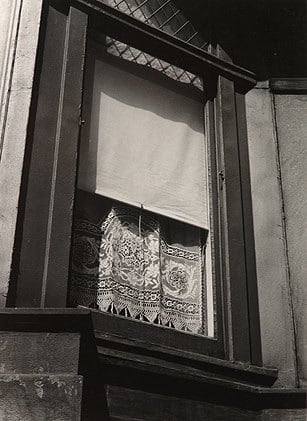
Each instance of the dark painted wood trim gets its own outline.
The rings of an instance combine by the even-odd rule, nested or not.
[[[244,391],[262,395],[272,395],[275,393],[286,395],[286,391],[295,395],[304,394],[304,390],[294,388],[290,391],[286,389],[275,389],[262,385],[255,380],[260,380],[260,375],[257,379],[252,372],[237,371],[236,368],[229,370],[218,366],[212,367],[208,364],[206,368],[196,367],[181,364],[176,361],[163,360],[158,358],[130,353],[124,351],[112,349],[98,345],[97,350],[101,362],[105,364],[111,364],[120,367],[124,367],[153,373],[165,376],[175,377],[178,379],[183,379],[189,381],[205,383],[214,386],[221,386],[225,388],[240,391]],[[266,381],[270,380],[268,375]],[[266,378],[263,376],[262,381]]]
[[[96,342],[99,352],[103,354],[121,356],[125,359],[131,360],[135,359],[140,362],[153,364],[155,363],[164,365],[166,367],[175,367],[184,373],[190,370],[199,370],[209,376],[214,378],[235,380],[248,384],[256,384],[259,386],[271,386],[277,378],[278,371],[276,369],[259,367],[241,363],[236,363],[193,352],[189,352],[179,349],[155,344],[141,340],[135,340],[118,337],[114,335],[95,332]]]
[[[255,380],[251,374],[249,379],[250,383],[247,382],[247,375],[244,383],[238,374],[234,372],[227,375],[221,373],[209,372],[205,369],[192,367],[189,365],[185,365],[172,361],[160,359],[156,357],[146,356],[127,352],[116,349],[112,349],[102,346],[98,346],[97,350],[99,355],[100,361],[105,364],[111,364],[120,367],[147,372],[149,376],[150,373],[183,380],[188,381],[205,383],[205,384],[213,386],[221,386],[225,388],[258,393],[260,385],[255,386]],[[231,374],[235,374],[232,378]]]
[[[179,66],[196,74],[202,75],[208,72],[214,72],[220,74],[245,86],[249,90],[255,85],[256,81],[255,74],[243,68],[200,49],[168,34],[160,30],[146,24],[137,19],[117,10],[106,4],[98,0],[66,0],[67,4],[71,3],[80,8],[89,14],[99,28],[109,35],[153,55]],[[60,1],[54,0],[54,4]],[[63,2],[60,3],[63,8]]]
[[[147,414],[146,420],[152,419],[148,416],[152,405],[158,405],[152,411],[155,415],[154,419],[164,419],[162,413],[172,414],[177,401],[180,408],[173,419],[180,420],[188,420],[192,419],[199,420],[236,420],[257,421],[264,419],[280,420],[284,415],[285,419],[302,420],[302,411],[295,417],[294,409],[304,409],[306,394],[302,391],[291,389],[286,390],[280,389],[267,393],[267,389],[240,390],[235,388],[231,389],[225,385],[214,385],[199,381],[174,379],[165,375],[164,380],[158,375],[152,375],[150,379],[154,384],[144,383],[144,373],[140,370],[135,374],[136,378],[130,381],[130,388],[127,381],[123,384],[113,383],[108,386],[108,400],[110,404],[111,420],[120,420],[142,421],[142,414]],[[193,411],[193,403],[203,406],[203,411]],[[259,412],[266,409],[273,409],[272,415]],[[283,413],[276,416],[274,409],[285,409]],[[130,369],[122,369],[128,379],[130,377]],[[145,386],[143,388],[139,387],[142,382]],[[111,368],[117,372],[115,365]],[[162,414],[161,418],[156,417]],[[118,414],[122,418],[117,418]]]
[[[83,316],[92,314],[90,309],[80,307],[76,308],[65,308],[67,307],[59,308],[53,308],[55,307],[47,308],[39,308],[25,307],[21,307],[15,308],[7,307],[5,308],[0,308],[0,320],[1,322],[1,317],[6,315],[17,316],[21,318],[28,315],[41,316],[47,316],[58,315],[62,316],[69,315],[81,315]]]
[[[251,360],[252,364],[258,365],[262,364],[261,336],[260,331],[259,309],[256,264],[255,252],[254,229],[252,207],[251,186],[249,162],[249,156],[247,134],[247,126],[245,102],[245,96],[240,93],[236,93],[235,102],[236,100],[236,107],[238,138],[238,145],[240,170],[242,202],[243,222],[245,249],[245,258],[247,281],[248,307],[248,311],[250,335]]]
[[[259,385],[246,377],[246,382],[242,382],[238,376],[229,377],[213,372],[207,373],[206,369],[196,368],[160,359],[129,354],[125,352],[98,346],[98,357],[101,365],[100,369],[109,385],[122,387],[128,390],[137,390],[155,394],[166,398],[175,397],[205,402],[257,411],[268,408],[305,408],[306,391],[302,389],[277,389]]]
[[[88,330],[91,325],[90,321],[91,321],[90,311],[83,309],[61,308],[2,308],[0,311],[0,331],[34,332],[80,332],[83,330]]]
[[[180,347],[181,350],[195,352],[202,354],[206,354],[214,356],[218,358],[224,358],[225,354],[223,348],[215,339],[211,339],[204,336],[183,332],[173,329],[120,316],[103,312],[92,310],[93,325],[96,332],[101,335],[111,335],[122,339],[120,340],[128,339],[135,342],[139,342],[140,337],[144,343],[149,343],[173,348]]]
[[[222,347],[225,356],[225,335],[224,310],[222,292],[222,275],[220,265],[220,229],[218,196],[219,180],[217,166],[216,133],[215,128],[215,118],[214,101],[216,85],[216,78],[212,77],[212,81],[210,78],[206,79],[208,85],[212,87],[212,91],[207,92],[208,96],[204,109],[205,133],[208,157],[208,180],[210,207],[210,228],[212,236],[211,237],[212,270],[213,294],[215,298],[215,306],[214,311],[216,312],[215,329],[215,336],[217,343],[216,345]]]
[[[20,236],[20,244],[19,261],[14,262],[18,272],[15,295],[15,302],[11,302],[10,305],[17,306],[40,307],[45,254],[45,246],[49,206],[49,199],[51,190],[52,156],[55,145],[56,126],[61,83],[62,67],[65,39],[66,17],[52,8],[43,11],[47,14],[46,31],[45,37],[40,37],[39,48],[43,50],[42,65],[38,89],[37,107],[35,116],[33,136],[27,138],[26,158],[23,172],[24,200],[24,216],[19,212],[18,218],[23,218]],[[56,44],[57,48],[53,48]]]
[[[270,80],[270,89],[271,89],[273,93],[280,94],[307,94],[307,78],[284,78],[276,79],[278,78],[274,78]]]
[[[74,198],[81,105],[81,98],[87,22],[87,16],[78,9],[71,8],[67,17],[49,6],[46,36],[44,40],[44,50],[34,134],[32,143],[30,163],[27,179],[27,192],[20,254],[19,269],[15,306],[43,306],[62,307],[66,305],[67,293],[73,202]]]
[[[50,210],[47,235],[48,259],[46,263],[44,280],[46,284],[43,290],[41,305],[47,307],[62,307],[66,305],[69,274],[69,266],[71,245],[72,221],[76,179],[82,96],[84,63],[87,29],[87,15],[71,6],[67,21],[67,28],[63,63],[62,83],[60,97],[56,138],[56,147],[54,157],[52,188],[50,200]]]
[[[220,204],[220,226],[221,254],[220,258],[224,293],[225,317],[228,348],[228,358],[235,361],[251,362],[250,341],[250,332],[246,278],[245,246],[242,207],[241,177],[240,170],[240,161],[237,136],[238,136],[237,125],[235,95],[234,83],[220,76],[218,82],[218,89],[215,107],[216,113],[218,161],[218,170],[220,182],[219,196]]]

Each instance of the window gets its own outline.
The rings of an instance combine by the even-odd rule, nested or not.
[[[71,302],[191,332],[214,336],[213,299],[210,252],[209,220],[208,170],[203,118],[204,96],[203,91],[166,77],[158,71],[148,68],[148,59],[140,64],[131,63],[107,53],[118,41],[108,40],[104,42],[89,42],[86,63],[85,102],[84,120],[79,158],[78,186],[81,190],[78,195],[73,252]],[[103,197],[115,200],[102,200]]]
[[[117,315],[93,311],[94,327],[110,336],[142,340],[159,345],[234,360],[260,364],[259,328],[253,244],[253,232],[251,215],[249,177],[244,108],[244,94],[254,83],[253,74],[219,57],[174,37],[97,1],[77,0],[73,8],[68,0],[59,5],[50,1],[45,10],[47,25],[42,30],[40,54],[37,63],[37,95],[33,97],[33,118],[29,126],[28,152],[24,175],[24,189],[25,205],[20,217],[22,228],[16,244],[18,267],[14,281],[11,285],[11,301],[13,305],[57,307],[66,306],[69,286],[70,258],[73,208],[77,216],[76,179],[78,159],[82,167],[82,140],[79,154],[79,132],[82,125],[80,109],[84,72],[83,56],[89,57],[90,37],[93,32],[99,32],[170,64],[202,79],[205,87],[204,110],[205,134],[208,146],[208,195],[210,199],[209,226],[204,228],[210,233],[210,244],[212,248],[212,274],[216,300],[216,335],[213,337],[166,328]],[[159,213],[156,209],[148,208],[148,212]],[[112,69],[108,76],[116,76]],[[104,61],[104,71],[109,72]]]

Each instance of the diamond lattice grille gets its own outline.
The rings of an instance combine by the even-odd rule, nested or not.
[[[192,24],[183,14],[171,0],[104,0],[107,4],[122,12],[134,17],[149,25],[164,31],[171,35],[197,47],[206,50],[208,43],[203,40]],[[111,54],[132,62],[152,68],[179,82],[192,85],[201,90],[203,89],[201,79],[197,76],[191,73],[152,56],[117,40],[107,37],[107,51]]]
[[[202,49],[206,49],[208,43],[204,41],[199,33],[192,24],[183,14],[179,8],[170,0],[107,0],[108,4],[116,9],[140,20],[147,24],[164,31],[171,35],[197,47]]]

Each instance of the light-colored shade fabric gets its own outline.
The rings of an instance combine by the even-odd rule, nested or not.
[[[208,229],[207,177],[202,102],[183,94],[180,90],[176,91],[146,77],[147,68],[142,70],[142,75],[134,73],[110,63],[96,58],[94,64],[94,75],[89,130],[85,130],[81,142],[78,184],[79,188],[136,206],[194,225]]]
[[[100,200],[95,196],[88,201],[83,200],[84,211],[79,205],[74,226],[70,298],[71,304],[97,308],[101,310],[174,328],[195,333],[207,334],[205,287],[205,280],[203,276],[203,258],[201,232],[200,228],[159,216],[155,219],[156,215],[130,206],[119,204],[104,198],[104,203],[113,202],[111,206],[103,206],[103,212],[99,212]],[[98,224],[94,222],[95,214],[100,218],[104,215]]]

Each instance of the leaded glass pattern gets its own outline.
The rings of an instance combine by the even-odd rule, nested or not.
[[[118,10],[136,18],[151,26],[155,27],[190,44],[202,49],[206,49],[208,45],[203,39],[199,33],[172,0],[105,0],[106,3]]]
[[[200,90],[203,90],[203,86],[201,78],[195,75],[176,66],[172,65],[167,62],[128,45],[112,38],[108,37],[107,36],[106,41],[107,52],[115,56],[120,57],[125,60],[149,67],[158,71],[170,78],[177,81],[181,83],[190,84]]]
[[[147,24],[163,31],[192,45],[204,50],[206,50],[208,45],[191,23],[178,8],[173,1],[167,0],[103,0],[109,5],[120,11],[136,18]],[[152,68],[181,83],[190,84],[203,91],[203,87],[201,78],[185,70],[181,69],[162,60],[130,46],[113,38],[107,37],[107,51],[111,54],[129,61]]]

